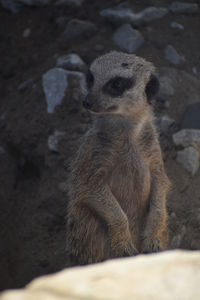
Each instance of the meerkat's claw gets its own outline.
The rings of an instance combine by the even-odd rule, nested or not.
[[[123,257],[135,256],[139,254],[138,250],[134,247],[131,249],[125,249],[124,252]]]
[[[156,239],[152,239],[144,240],[142,249],[143,251],[141,252],[146,253],[150,253],[159,252],[163,250],[162,247],[160,240],[157,237]]]

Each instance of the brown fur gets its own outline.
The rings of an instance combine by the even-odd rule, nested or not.
[[[104,58],[106,65],[117,56],[116,62],[132,61],[132,67],[131,72],[135,71],[136,86],[118,99],[117,109],[109,114],[102,110],[102,101],[100,100],[94,111],[99,113],[92,127],[87,133],[75,159],[71,167],[71,175],[69,181],[69,200],[67,220],[67,250],[72,262],[76,264],[83,264],[99,262],[110,258],[134,255],[138,253],[154,252],[167,248],[167,226],[166,195],[168,190],[169,182],[164,170],[162,157],[156,131],[153,124],[153,117],[152,108],[148,103],[144,91],[145,87],[154,69],[151,64],[135,56],[113,52],[96,60],[91,67],[95,76],[99,74],[99,64],[103,70]],[[101,100],[100,90],[101,84],[97,77],[96,84],[90,92],[95,97]],[[107,102],[110,101],[112,105],[114,100],[108,97]],[[109,70],[112,74],[112,63]]]

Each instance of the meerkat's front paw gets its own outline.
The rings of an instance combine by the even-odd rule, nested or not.
[[[112,239],[111,245],[112,251],[114,257],[124,257],[133,256],[138,254],[138,251],[134,245],[130,236],[127,239],[126,237],[122,235],[123,236],[118,236],[118,239]]]
[[[159,252],[163,250],[163,246],[162,248],[161,242],[159,238],[144,238],[142,245],[142,252],[144,253],[148,253]]]
[[[139,254],[138,250],[134,247],[133,243],[132,243],[125,245],[125,246],[123,250],[123,255],[121,256],[125,257],[134,256]]]

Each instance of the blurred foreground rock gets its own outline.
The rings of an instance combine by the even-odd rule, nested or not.
[[[78,299],[105,300],[148,300],[178,300],[183,299],[192,300],[196,300],[200,299],[200,251],[193,252],[185,251],[172,251],[163,253],[143,256],[139,256],[135,258],[119,259],[87,267],[68,269],[54,275],[42,277],[34,281],[24,289],[20,290],[4,292],[0,297],[0,300],[46,300]]]

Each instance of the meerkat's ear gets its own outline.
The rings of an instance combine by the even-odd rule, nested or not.
[[[149,81],[148,82],[146,86],[145,91],[147,97],[148,103],[149,101],[150,105],[155,95],[157,94],[159,90],[159,86],[160,86],[158,78],[153,74],[152,74]]]

